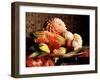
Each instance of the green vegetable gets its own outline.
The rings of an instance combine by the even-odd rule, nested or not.
[[[59,49],[63,55],[64,54],[68,51],[67,50],[65,47],[60,47]]]
[[[66,40],[65,38],[59,35],[57,37],[58,42],[60,45],[64,45]]]
[[[35,51],[37,52],[34,52],[28,57],[32,58],[36,57],[45,53],[43,52]]]
[[[43,31],[37,31],[32,34],[36,37],[40,37],[39,36],[43,35]]]
[[[50,50],[47,44],[41,43],[39,45],[39,49],[44,52],[49,53],[50,53]]]

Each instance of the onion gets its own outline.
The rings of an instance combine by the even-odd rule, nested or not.
[[[82,47],[82,37],[78,34],[75,33],[74,36],[74,38],[72,42],[72,46],[74,49],[75,50]]]
[[[66,40],[73,40],[74,36],[73,35],[70,31],[66,31],[63,33],[63,37],[64,36]]]

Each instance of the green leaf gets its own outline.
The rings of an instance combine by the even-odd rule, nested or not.
[[[43,52],[35,51],[37,52],[34,52],[28,57],[32,58],[36,57],[45,53]]]
[[[43,31],[37,31],[32,34],[36,37],[40,37],[39,36],[43,35]]]

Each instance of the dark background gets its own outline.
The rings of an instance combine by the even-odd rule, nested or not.
[[[77,33],[81,35],[83,40],[83,45],[89,45],[89,25],[90,27],[89,22],[89,15],[75,15],[61,14],[55,14],[41,13],[35,13],[27,12],[26,15],[26,35],[27,35],[31,32],[32,32],[42,29],[46,21],[50,19],[50,18],[57,17],[63,20],[66,25],[67,29],[68,30],[72,32],[73,33]]]

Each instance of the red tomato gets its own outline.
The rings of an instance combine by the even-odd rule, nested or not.
[[[42,35],[42,36],[37,38],[36,40],[35,38],[36,43],[48,43],[49,42],[48,38],[44,35]]]
[[[36,67],[44,65],[43,64],[42,60],[39,59],[35,60],[31,59],[33,58],[27,58],[26,61],[26,65],[29,67]]]
[[[34,63],[33,59],[29,58],[27,58],[26,61],[26,65],[29,67],[35,66],[32,64]]]
[[[42,66],[43,64],[42,60],[41,59],[37,59],[35,62],[37,63],[34,63],[34,66]]]
[[[43,58],[38,58],[33,60],[32,58],[27,58],[26,61],[26,65],[29,67],[34,67],[47,66],[54,66],[54,64],[53,60],[49,59],[51,58],[47,58],[41,57]]]
[[[44,65],[47,66],[54,66],[54,61],[53,61],[50,59],[48,59],[45,63]]]
[[[58,40],[51,39],[48,45],[48,48],[49,46],[51,53],[54,49],[58,49],[60,46],[59,42],[56,41]]]

